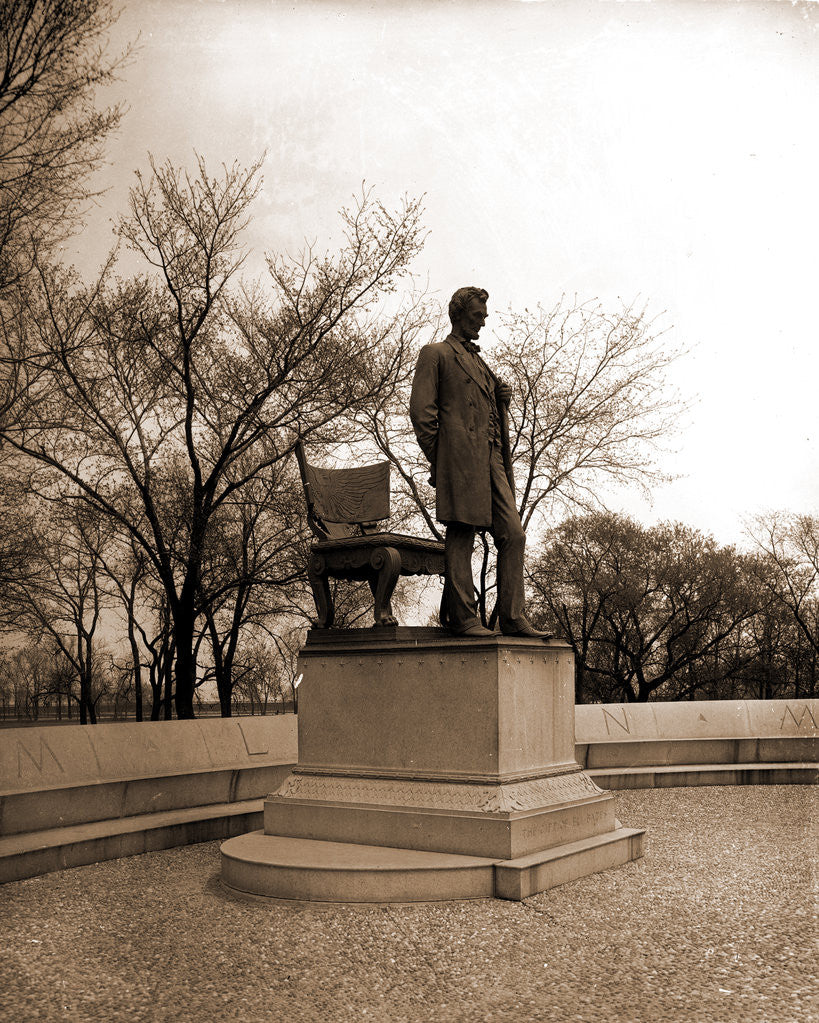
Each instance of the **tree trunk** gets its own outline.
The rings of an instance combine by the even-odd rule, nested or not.
[[[175,638],[176,648],[176,664],[175,668],[176,684],[176,691],[175,702],[177,717],[181,720],[186,719],[194,719],[193,699],[196,675],[196,660],[193,649],[193,621],[192,616],[186,616],[182,629],[177,626]],[[166,705],[170,712],[170,700]],[[171,671],[167,677],[170,684]],[[169,691],[166,695],[170,697]]]
[[[210,609],[206,613],[208,629],[210,634],[213,662],[220,707],[220,714],[222,718],[232,717],[232,693],[233,689],[232,670],[232,657],[229,650],[226,656],[220,641],[214,616]]]
[[[171,606],[173,626],[173,645],[175,652],[175,674],[176,690],[175,701],[177,716],[180,720],[195,718],[193,701],[196,682],[197,662],[194,641],[196,618],[195,604],[199,586],[199,553],[202,548],[202,538],[203,530],[194,523],[190,544],[190,560],[187,567],[185,580],[178,597]]]
[[[217,687],[219,698],[221,718],[228,718],[232,716],[232,686],[225,686],[221,680],[217,683]]]
[[[162,680],[159,666],[155,657],[149,665],[149,682],[152,697],[150,715],[150,720],[155,721],[159,720],[161,705]]]
[[[141,667],[138,646],[134,632],[132,619],[129,615],[129,624],[128,629],[134,669],[135,715],[135,720],[139,722],[143,721],[143,707],[141,673]]]
[[[162,715],[165,720],[171,720],[174,702],[173,685],[174,674],[170,661],[164,666],[164,696],[161,702],[163,710]],[[177,716],[180,717],[178,698],[177,699]],[[191,701],[191,718],[192,716],[192,699]]]
[[[489,625],[489,618],[487,614],[487,579],[489,552],[489,543],[487,538],[486,531],[482,530],[478,533],[482,546],[482,558],[479,579],[478,610],[481,623],[484,627],[494,627]]]
[[[584,693],[584,668],[582,663],[576,656],[575,661],[575,673],[574,684],[575,704],[582,704],[585,702]]]

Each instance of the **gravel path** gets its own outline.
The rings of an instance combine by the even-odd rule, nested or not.
[[[12,1021],[276,1021],[345,1023],[350,1020],[480,1023],[487,1021],[662,1021],[798,1023],[818,1020],[816,847],[819,791],[804,785],[646,790],[619,793],[618,815],[626,825],[648,827],[646,858],[513,904],[496,900],[393,907],[309,907],[238,899],[220,889],[218,842],[153,853],[61,872],[0,887],[0,1019]]]

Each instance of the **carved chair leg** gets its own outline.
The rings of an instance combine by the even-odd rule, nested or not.
[[[321,628],[331,628],[334,620],[334,605],[330,591],[329,578],[326,571],[326,560],[320,555],[312,555],[308,564],[308,579],[311,586],[317,611],[317,626]]]
[[[376,626],[393,626],[398,624],[392,613],[391,604],[391,597],[400,574],[401,566],[401,557],[398,551],[389,547],[379,547],[374,550],[370,558],[370,565],[378,573],[375,581],[369,581],[374,597],[374,617]]]
[[[375,624],[378,625],[377,612],[375,611],[377,595],[378,581],[378,573],[373,570],[373,574],[367,579],[373,598],[374,616]],[[388,601],[385,606],[382,601],[382,609],[388,617],[392,617],[391,601]]]

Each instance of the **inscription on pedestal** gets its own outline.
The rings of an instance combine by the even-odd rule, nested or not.
[[[519,834],[522,840],[544,848],[565,840],[566,834],[571,834],[574,840],[596,834],[607,819],[611,811],[606,804],[591,808],[585,807],[583,812],[563,812],[556,818],[552,816],[540,819],[530,826],[521,827]]]

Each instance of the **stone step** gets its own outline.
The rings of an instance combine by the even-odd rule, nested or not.
[[[590,768],[585,771],[601,788],[609,790],[693,786],[787,784],[819,784],[819,765],[815,762],[776,763],[702,764],[656,765],[652,766]]]
[[[619,866],[643,856],[644,830],[624,828],[620,826],[611,832],[500,863],[495,866],[495,897],[519,901],[539,892],[555,887],[584,876]]]
[[[267,835],[260,831],[230,839],[221,846],[223,884],[235,892],[270,899],[338,903],[403,903],[498,897],[518,901],[532,894],[588,874],[625,863],[641,856],[644,831],[619,827],[611,832],[512,860],[502,861],[470,856]]]
[[[276,790],[289,774],[293,764],[280,764],[229,770],[205,770],[162,776],[135,777],[130,779],[81,781],[61,786],[44,786],[40,789],[0,792],[0,834],[9,835],[56,829],[110,819],[129,818],[183,808],[206,807],[261,798]]]
[[[575,742],[575,758],[584,768],[591,769],[709,764],[748,765],[752,764],[814,762],[819,758],[819,738],[805,735],[768,738],[729,737],[681,738],[675,739],[638,738],[602,741],[598,740],[587,743]]]
[[[263,820],[263,799],[253,799],[238,802],[214,804],[156,812],[7,836],[0,839],[0,884],[71,867],[193,843],[225,838],[241,834],[259,826]]]
[[[315,902],[351,903],[380,903],[425,902],[459,899],[492,898],[494,889],[493,867],[496,860],[479,857],[308,839],[273,836],[257,831],[227,840],[221,847],[223,884],[234,891],[268,898]]]

